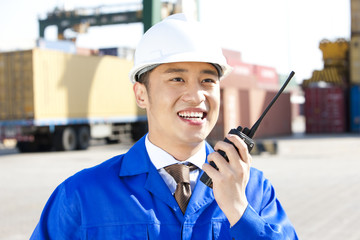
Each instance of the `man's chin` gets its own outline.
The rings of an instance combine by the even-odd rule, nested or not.
[[[186,140],[186,142],[190,143],[191,144],[196,145],[201,143],[206,140],[207,134],[193,134],[185,136]]]

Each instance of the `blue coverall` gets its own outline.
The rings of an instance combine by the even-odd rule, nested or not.
[[[31,238],[35,240],[48,239],[112,239],[163,239],[170,240],[183,239],[240,239],[244,240],[251,239],[297,239],[295,231],[276,197],[272,186],[259,170],[251,168],[250,179],[247,186],[246,193],[249,205],[241,219],[231,229],[228,220],[215,201],[212,189],[198,181],[195,187],[185,214],[183,215],[174,197],[150,160],[145,147],[145,136],[125,154],[114,157],[93,168],[86,169],[70,177],[57,187],[49,199],[43,211],[39,222]],[[214,150],[207,144],[206,148],[207,155]]]

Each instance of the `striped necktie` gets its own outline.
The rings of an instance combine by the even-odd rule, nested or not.
[[[183,214],[185,214],[185,211],[189,201],[191,195],[190,176],[190,171],[197,169],[196,165],[191,164],[187,165],[181,164],[174,164],[168,166],[164,168],[174,179],[176,181],[177,185],[174,195],[175,198],[177,202],[180,207]]]

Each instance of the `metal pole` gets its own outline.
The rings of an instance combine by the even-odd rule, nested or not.
[[[161,4],[160,0],[143,0],[143,20],[144,32],[145,32],[152,26],[161,20]]]

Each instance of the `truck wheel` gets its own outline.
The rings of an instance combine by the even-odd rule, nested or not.
[[[76,149],[77,143],[76,133],[74,129],[71,127],[66,127],[66,128],[59,131],[55,134],[55,141],[54,146],[55,144],[55,149],[61,151],[71,151]]]
[[[120,140],[118,139],[112,139],[108,137],[106,137],[105,140],[106,144],[110,145],[111,144],[116,144],[120,142]]]
[[[23,142],[19,141],[18,143],[17,141],[17,147],[19,151],[23,153],[30,152],[34,152],[38,150],[38,144],[35,142]]]
[[[77,132],[77,149],[82,150],[84,150],[88,148],[90,144],[90,131],[89,127],[85,126],[83,126],[79,128]]]
[[[131,128],[131,136],[133,141],[137,141],[147,133],[148,129],[147,122],[134,122],[136,123],[132,123]]]

